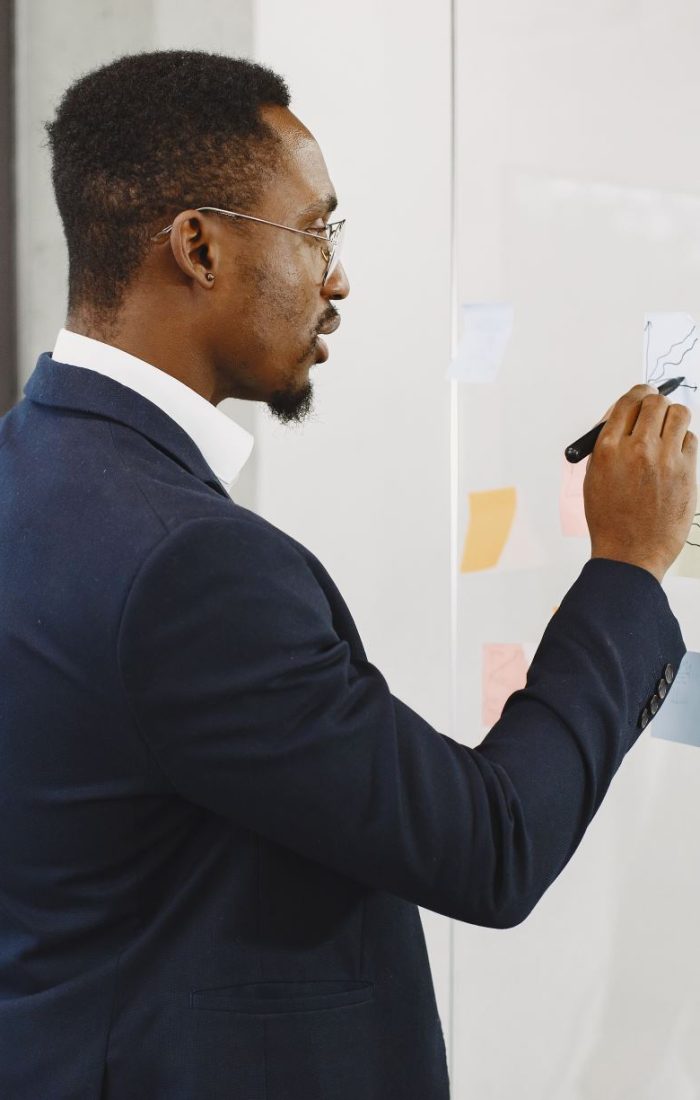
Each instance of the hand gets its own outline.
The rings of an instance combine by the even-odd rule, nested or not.
[[[635,564],[650,571],[660,581],[685,544],[695,514],[697,494],[696,473],[698,438],[688,427],[692,415],[685,406],[671,402],[653,387],[641,384],[633,387],[616,402],[601,419],[607,420],[589,459],[583,487],[585,512],[591,538],[591,558],[603,557]]]

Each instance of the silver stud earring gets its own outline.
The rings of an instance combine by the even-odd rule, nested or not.
[[[206,278],[211,282],[214,281],[215,277],[213,273],[210,272],[206,274]]]

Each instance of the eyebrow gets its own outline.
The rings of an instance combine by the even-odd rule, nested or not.
[[[299,219],[302,220],[312,216],[327,215],[331,213],[337,208],[338,202],[337,196],[333,193],[332,192],[306,207],[299,213]]]

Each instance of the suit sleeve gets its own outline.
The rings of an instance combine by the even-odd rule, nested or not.
[[[477,748],[470,748],[440,733],[392,694],[377,667],[351,657],[349,645],[335,632],[330,604],[304,556],[274,528],[232,518],[192,520],[165,537],[144,562],[129,589],[120,624],[118,653],[124,684],[137,728],[176,791],[186,799],[355,880],[462,921],[493,928],[511,927],[523,921],[572,856],[623,758],[640,733],[638,716],[668,662],[676,670],[686,650],[661,584],[645,569],[606,559],[588,561],[548,625],[529,670],[526,687],[509,698],[500,719]]]

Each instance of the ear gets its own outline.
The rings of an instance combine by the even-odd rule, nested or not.
[[[220,260],[220,247],[214,220],[195,209],[189,209],[179,213],[174,220],[169,236],[171,249],[175,260],[182,272],[190,279],[195,280],[203,289],[211,289],[216,281],[206,276],[216,275]]]

